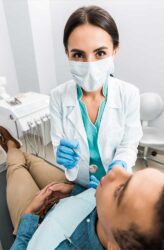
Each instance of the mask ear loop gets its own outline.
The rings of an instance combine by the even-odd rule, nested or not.
[[[112,56],[112,62],[113,66],[112,64],[113,67],[112,72],[110,74],[111,77],[114,77],[114,68],[115,70],[114,63],[114,58],[112,54],[111,58]]]

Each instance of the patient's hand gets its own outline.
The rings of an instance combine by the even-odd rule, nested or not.
[[[36,194],[36,195],[24,211],[23,214],[36,214],[40,216],[41,216],[45,215],[47,210],[55,203],[56,203],[61,199],[69,196],[71,192],[74,185],[73,184],[57,183],[57,184],[53,182],[48,185]]]

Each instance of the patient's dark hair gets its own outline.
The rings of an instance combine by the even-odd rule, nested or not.
[[[129,231],[114,230],[113,234],[114,234],[115,239],[121,249],[122,250],[164,250],[164,188],[163,188],[159,199],[156,205],[155,206],[155,214],[154,221],[152,224],[152,231],[154,231],[155,232],[149,235],[143,235],[143,234],[139,232],[139,227],[138,229],[136,225],[131,225],[131,227],[127,230]]]
[[[66,52],[67,50],[68,44],[68,40],[71,33],[75,28],[81,25],[89,23],[89,24],[100,27],[104,30],[112,37],[113,43],[114,48],[117,48],[119,44],[119,35],[117,27],[115,22],[111,15],[104,9],[98,6],[90,6],[86,7],[83,7],[79,8],[74,12],[72,13],[67,22],[65,26],[64,33],[63,41],[65,48]]]

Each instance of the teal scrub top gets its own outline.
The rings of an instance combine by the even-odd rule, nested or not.
[[[81,112],[82,118],[86,133],[89,147],[90,155],[90,165],[96,165],[98,169],[97,170],[94,174],[93,172],[92,175],[94,175],[99,181],[106,173],[106,172],[103,166],[100,155],[97,142],[98,140],[98,135],[101,121],[104,110],[107,100],[108,91],[108,87],[107,80],[103,86],[103,94],[105,98],[101,103],[99,109],[96,121],[97,122],[93,123],[92,122],[89,117],[87,109],[84,103],[81,99],[83,94],[81,87],[78,84],[77,87],[77,94]]]

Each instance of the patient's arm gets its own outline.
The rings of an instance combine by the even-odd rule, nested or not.
[[[51,183],[39,192],[36,195],[24,211],[22,218],[20,222],[16,238],[12,247],[11,246],[11,250],[24,250],[26,249],[31,238],[35,232],[38,226],[39,218],[41,216],[45,215],[47,209],[51,207],[54,203],[59,201],[61,198],[68,197],[70,194],[74,185],[72,184],[67,184],[63,183],[57,184]]]
[[[21,219],[18,230],[16,238],[13,245],[12,246],[10,250],[26,250],[27,247],[29,242],[36,230],[38,226],[39,218],[39,216],[38,215],[30,214],[25,214]]]
[[[52,182],[39,192],[31,202],[26,209],[25,208],[24,214],[33,213],[31,214],[36,214],[40,216],[44,216],[49,208],[55,203],[56,203],[61,199],[69,196],[74,186],[74,184],[56,183]]]

